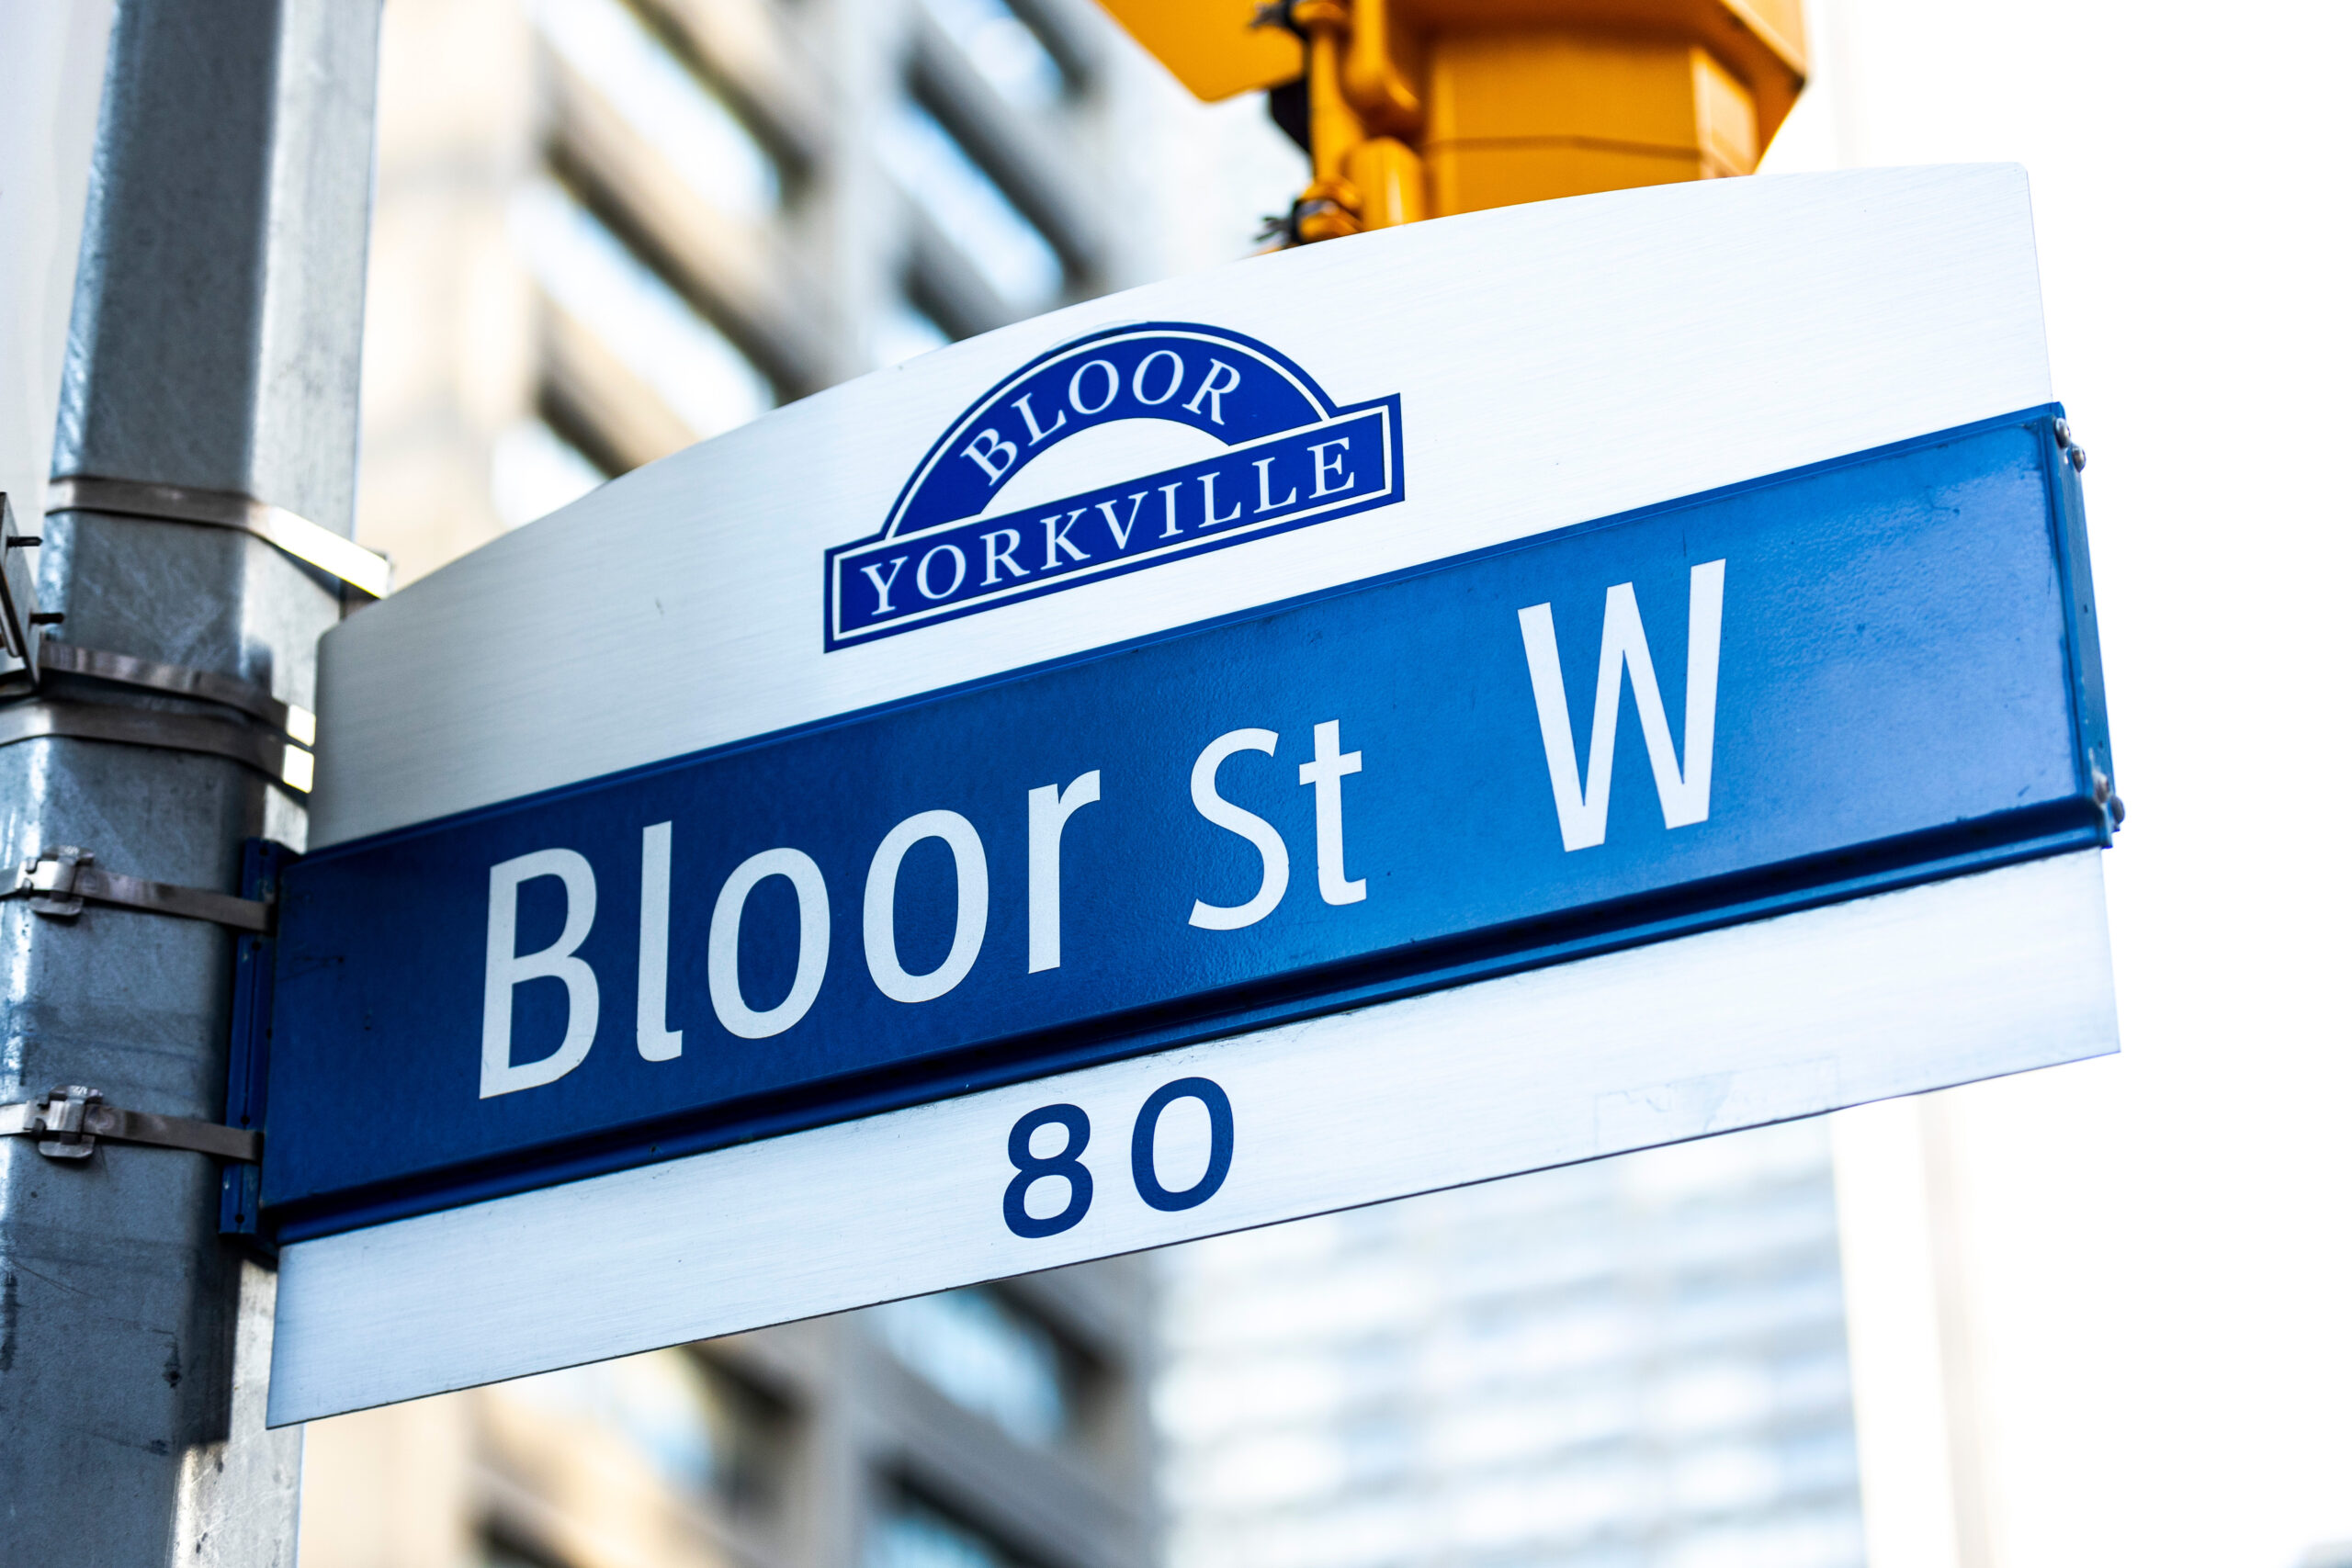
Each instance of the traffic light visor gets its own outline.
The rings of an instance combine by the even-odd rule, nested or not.
[[[1253,26],[1260,8],[1256,0],[1102,0],[1105,9],[1198,98],[1211,102],[1297,79],[1304,70],[1303,45],[1296,35],[1282,26]]]

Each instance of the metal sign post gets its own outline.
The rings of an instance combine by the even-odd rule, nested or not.
[[[2048,385],[2023,175],[1964,167],[1668,187],[1463,218],[1269,258],[1059,312],[825,394],[623,480],[353,619],[326,638],[319,843],[284,879],[259,1224],[286,1245],[272,1420],[284,1421],[2081,1057],[2115,1048],[2098,855],[2116,824],[2075,449]]]
[[[8,1561],[148,1568],[166,1562],[291,1563],[299,1483],[300,1437],[262,1425],[275,1276],[217,1233],[222,1172],[254,1157],[254,1132],[223,1124],[231,996],[240,939],[268,914],[239,893],[243,840],[302,840],[314,642],[341,615],[340,582],[260,533],[186,516],[187,497],[228,495],[357,552],[346,537],[352,515],[377,20],[374,7],[313,0],[226,5],[121,0],[112,30],[58,416],[54,471],[69,481],[45,502],[38,484],[10,494],[11,535],[38,539],[39,571],[19,574],[17,538],[7,541],[9,599],[38,592],[39,616],[17,623],[0,710],[0,792],[8,835],[0,889],[0,1515]]]

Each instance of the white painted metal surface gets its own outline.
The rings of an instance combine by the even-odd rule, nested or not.
[[[1075,306],[834,389],[627,477],[359,613],[324,640],[313,845],[333,843],[2051,400],[2026,176],[2013,165],[1850,172],[1664,186],[1475,214],[1283,254]],[[1344,543],[1309,528],[831,655],[821,652],[821,550],[874,532],[932,440],[995,380],[1055,344],[1111,322],[1204,321],[1253,335],[1298,361],[1341,401],[1402,392],[1408,501],[1349,522]],[[1145,442],[1185,434],[1115,424],[1051,453],[1022,476],[1041,496],[1081,488],[1090,470],[1132,475]],[[1497,296],[1544,304],[1498,312]]]
[[[2116,1036],[2099,861],[2093,851],[1747,925],[299,1244],[283,1256],[270,1420],[284,1423],[974,1281],[1528,1170],[2113,1051]],[[1146,1095],[1172,1079],[1209,1077],[1230,1096],[1235,1127],[1230,1175],[1210,1201],[1177,1213],[1147,1208],[1127,1177],[1130,1127]],[[1026,1111],[1062,1101],[1087,1111],[1094,1200],[1086,1220],[1057,1236],[1024,1241],[1002,1224],[1009,1128]],[[1158,1146],[1162,1182],[1181,1189],[1205,1163],[1205,1122],[1170,1112]]]

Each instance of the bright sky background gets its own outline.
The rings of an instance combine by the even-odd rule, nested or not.
[[[2340,154],[2352,10],[2316,4],[2197,7],[2059,0],[1806,0],[1820,73],[1767,169],[2015,159],[2031,173],[2055,382],[2091,459],[2085,476],[2125,829],[2108,863],[2124,1055],[1959,1091],[2001,1568],[2245,1564],[2288,1568],[2316,1541],[2352,1540],[2352,1035],[2346,1020],[2347,854],[2324,791],[2346,772],[2346,490],[2347,185]]]

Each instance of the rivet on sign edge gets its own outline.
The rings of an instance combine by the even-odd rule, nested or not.
[[[2125,816],[2125,807],[2119,795],[2115,794],[2110,781],[2102,770],[2093,769],[2092,773],[2092,785],[2095,803],[2106,809],[2111,828],[2120,828]]]

